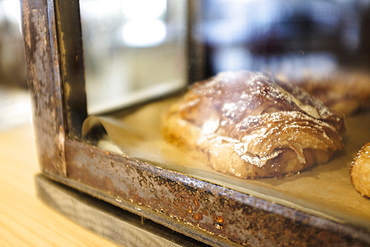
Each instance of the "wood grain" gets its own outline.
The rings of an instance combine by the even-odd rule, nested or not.
[[[40,201],[36,196],[34,182],[34,175],[39,172],[38,162],[36,154],[34,134],[31,124],[16,127],[0,132],[0,196],[1,200],[0,205],[0,246],[53,246],[57,247],[74,246],[103,246],[107,247],[116,245],[109,241],[79,226],[50,208]]]

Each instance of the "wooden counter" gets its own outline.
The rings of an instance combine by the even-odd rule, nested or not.
[[[24,125],[0,131],[0,196],[1,200],[0,207],[0,246],[35,246],[39,247],[44,246],[59,246],[63,247],[68,246],[103,246],[107,247],[116,245],[86,230],[53,210],[40,201],[36,196],[34,178],[39,170],[36,153],[33,129],[31,124]]]

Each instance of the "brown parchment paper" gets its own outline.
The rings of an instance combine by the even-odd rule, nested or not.
[[[344,118],[347,129],[345,139],[345,149],[337,154],[326,164],[320,165],[292,176],[278,179],[272,178],[252,180],[235,178],[215,171],[211,168],[193,159],[186,154],[163,140],[160,131],[160,121],[162,114],[176,99],[168,99],[146,105],[128,114],[113,114],[109,116],[91,116],[84,122],[83,131],[88,132],[91,127],[97,124],[102,124],[107,132],[107,136],[100,141],[99,145],[103,148],[118,152],[130,157],[150,162],[155,165],[207,181],[298,210],[340,222],[370,229],[370,199],[362,196],[356,191],[350,181],[349,168],[356,153],[366,142],[370,142],[370,112],[358,114]]]

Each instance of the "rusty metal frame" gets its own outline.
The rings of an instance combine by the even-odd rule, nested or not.
[[[359,229],[350,225],[346,225],[257,198],[240,192],[155,166],[151,164],[106,151],[84,141],[80,137],[82,122],[87,115],[84,87],[81,30],[79,16],[79,2],[75,0],[22,0],[23,30],[30,92],[32,96],[34,126],[37,143],[39,161],[42,172],[50,178],[141,216],[150,219],[171,229],[213,246],[235,246],[239,245],[250,246],[325,246],[338,244],[342,246],[353,245],[367,247],[370,243],[370,233],[365,229]]]

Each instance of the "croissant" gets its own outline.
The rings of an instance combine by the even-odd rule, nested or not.
[[[369,142],[362,147],[356,155],[351,165],[350,170],[350,175],[351,181],[356,190],[362,195],[370,198],[370,142]]]
[[[369,73],[365,72],[341,68],[340,68],[329,73],[318,72],[309,70],[302,74],[302,76],[290,76],[281,74],[277,76],[283,80],[286,79],[302,88],[311,95],[319,99],[328,107],[340,116],[346,116],[354,114],[359,111],[365,111],[370,110],[370,77]]]
[[[243,178],[280,177],[297,173],[315,164],[327,162],[334,152],[343,148],[342,135],[345,131],[343,119],[307,93],[296,86],[281,82],[261,73],[245,71],[223,72],[207,80],[198,82],[192,85],[183,97],[164,114],[162,120],[162,132],[165,139],[188,153],[194,158],[203,162],[220,172]]]

